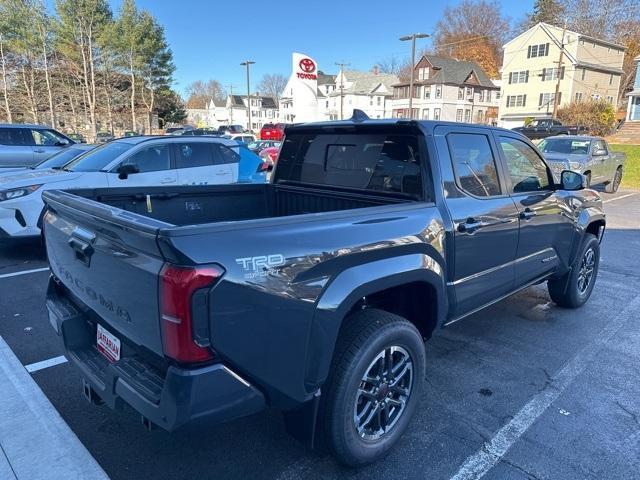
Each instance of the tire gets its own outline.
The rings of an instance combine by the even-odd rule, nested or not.
[[[415,326],[403,318],[381,310],[367,309],[355,313],[346,318],[337,343],[329,375],[322,394],[321,419],[327,446],[342,464],[353,467],[368,464],[384,456],[404,433],[419,403],[424,383],[426,363],[424,341]],[[395,378],[383,380],[389,370],[383,362],[389,358],[397,370]],[[371,378],[370,383],[364,380],[365,374]],[[359,421],[356,415],[363,415]]]
[[[565,308],[577,308],[583,305],[589,298],[593,290],[596,280],[599,266],[600,252],[600,247],[597,237],[591,234],[585,234],[581,249],[570,271],[562,277],[548,280],[548,290],[552,300],[558,305]]]
[[[616,172],[612,181],[608,183],[605,187],[605,192],[608,193],[613,193],[617,192],[621,182],[623,173],[623,169],[622,166],[619,166],[616,171]]]

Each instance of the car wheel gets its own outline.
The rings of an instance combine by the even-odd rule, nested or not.
[[[608,183],[605,187],[605,192],[609,193],[613,193],[617,192],[621,182],[623,173],[623,169],[621,165],[620,167],[617,168],[616,172],[612,181]]]
[[[595,235],[589,234],[585,234],[584,240],[580,251],[570,271],[562,277],[548,280],[548,290],[552,300],[558,305],[565,308],[577,308],[583,305],[589,298],[593,290],[598,272],[600,255],[600,247],[599,242]]]
[[[339,461],[348,466],[360,466],[377,460],[389,451],[405,431],[419,403],[424,380],[426,364],[424,341],[415,326],[401,317],[381,310],[367,309],[355,313],[346,318],[337,343],[329,376],[322,393],[323,401],[321,413],[327,444]]]

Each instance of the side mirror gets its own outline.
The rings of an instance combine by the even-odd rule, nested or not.
[[[607,151],[604,149],[597,149],[593,151],[593,156],[603,156],[607,154]]]
[[[568,170],[564,170],[561,174],[561,179],[560,183],[563,190],[571,191],[575,191],[584,189],[585,185],[584,176],[580,174],[573,171]]]
[[[118,174],[118,178],[122,180],[127,180],[128,176],[132,174],[139,173],[139,169],[137,165],[131,164],[124,164],[119,166],[117,170]]]
[[[65,139],[60,139],[56,144],[56,146],[69,146],[70,144],[70,142],[69,141]]]

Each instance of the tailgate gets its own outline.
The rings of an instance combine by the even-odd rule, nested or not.
[[[164,262],[156,241],[158,229],[171,225],[61,191],[47,191],[42,195],[48,207],[43,224],[48,258],[52,271],[80,302],[95,312],[111,332],[122,338],[162,355],[162,344],[159,318],[158,291],[159,273]]]

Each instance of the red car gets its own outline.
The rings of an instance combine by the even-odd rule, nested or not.
[[[280,147],[269,147],[262,150],[259,155],[260,157],[261,158],[265,160],[269,160],[273,163],[275,163],[277,159],[280,149]]]
[[[272,124],[268,123],[263,126],[260,132],[260,140],[272,140],[281,141],[284,135],[284,124]]]

